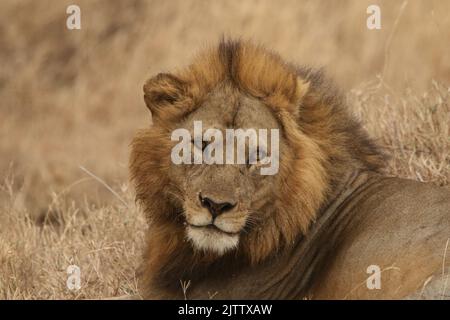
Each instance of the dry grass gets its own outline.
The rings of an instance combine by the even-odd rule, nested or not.
[[[433,182],[439,185],[448,185],[450,178],[450,87],[432,81],[429,89],[421,94],[414,93],[411,88],[407,88],[403,91],[395,91],[378,80],[353,89],[347,96],[349,103],[356,115],[363,123],[372,136],[377,138],[379,143],[391,157],[387,171],[389,175],[398,176],[428,182]]]
[[[145,227],[144,219],[135,205],[127,181],[128,144],[135,130],[148,124],[150,120],[142,100],[141,85],[151,74],[185,64],[200,46],[216,41],[223,34],[253,38],[280,52],[284,57],[301,64],[322,65],[347,94],[349,104],[368,129],[393,156],[388,170],[390,174],[447,185],[450,178],[450,130],[450,59],[449,48],[450,28],[449,3],[441,1],[409,1],[401,14],[401,1],[346,1],[337,3],[326,1],[151,1],[79,1],[82,13],[82,31],[68,31],[65,27],[65,8],[73,1],[19,1],[7,0],[0,3],[0,120],[0,181],[0,298],[16,299],[97,298],[136,292],[135,267],[139,261]],[[375,2],[382,7],[382,30],[370,31],[365,27],[366,7]],[[66,289],[66,267],[72,263],[81,267],[82,287],[78,292]],[[94,174],[89,176],[80,165]],[[115,190],[114,195],[104,184]]]
[[[50,206],[55,214],[47,217],[48,221],[38,225],[30,216],[27,210],[16,208],[17,195],[13,190],[12,179],[7,178],[0,190],[10,200],[2,201],[0,208],[0,223],[2,231],[0,235],[0,299],[62,299],[73,298],[78,299],[108,297],[127,294],[136,294],[136,282],[134,270],[142,249],[144,219],[133,205],[134,201],[124,185],[122,192],[129,206],[120,205],[98,207],[87,202],[77,205],[73,202],[56,195]],[[66,284],[68,278],[67,269],[68,265],[78,265],[81,270],[81,289],[77,291],[68,290]]]

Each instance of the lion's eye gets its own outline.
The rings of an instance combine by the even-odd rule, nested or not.
[[[209,142],[207,141],[201,140],[203,141],[198,141],[201,143],[196,142],[196,140],[192,140],[192,142],[194,145],[194,146],[203,151],[204,151]]]
[[[253,164],[259,164],[262,159],[266,158],[266,153],[264,149],[260,149],[258,146],[256,152],[252,153],[246,161],[248,166],[250,166]]]

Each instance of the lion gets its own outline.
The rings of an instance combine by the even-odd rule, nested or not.
[[[152,115],[152,127],[138,132],[132,142],[130,161],[130,172],[136,193],[136,200],[141,204],[148,223],[145,252],[138,272],[140,295],[146,299],[396,299],[449,297],[447,250],[450,236],[450,193],[448,188],[384,175],[387,156],[349,112],[341,94],[320,71],[287,63],[277,54],[249,41],[222,40],[219,45],[203,50],[190,66],[171,73],[159,73],[144,84],[144,100]],[[213,128],[222,132],[229,128],[278,130],[280,134],[277,151],[268,142],[265,153],[279,153],[279,169],[275,175],[262,175],[258,173],[262,160],[257,158],[251,163],[174,164],[171,154],[176,142],[172,138],[172,132],[181,128],[191,133],[194,121],[201,121],[204,129]],[[199,145],[192,141],[192,148],[204,151],[213,140],[204,139]]]

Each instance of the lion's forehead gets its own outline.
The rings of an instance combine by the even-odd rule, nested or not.
[[[183,125],[189,127],[195,121],[202,121],[203,129],[212,128],[222,129],[231,128],[240,128],[245,129],[249,128],[260,129],[279,129],[280,125],[272,110],[258,99],[251,97],[236,90],[229,89],[225,86],[222,86],[215,90],[190,114],[183,120]]]

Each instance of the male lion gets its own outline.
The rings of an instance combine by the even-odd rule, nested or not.
[[[312,299],[434,298],[449,297],[450,286],[447,282],[448,267],[445,257],[450,235],[450,192],[447,188],[381,175],[386,158],[356,120],[349,115],[343,99],[323,77],[320,72],[287,64],[278,55],[247,42],[223,41],[218,47],[206,51],[190,66],[175,73],[162,73],[147,81],[144,87],[145,101],[153,116],[152,128],[141,130],[133,140],[130,167],[138,201],[142,204],[149,223],[146,253],[139,273],[141,296],[152,299],[192,298],[247,299]],[[259,164],[173,164],[171,150],[177,142],[171,139],[172,131],[181,128],[192,131],[194,121],[202,121],[203,129],[214,128],[223,131],[228,128],[279,129],[279,172],[273,175],[260,175],[258,169]],[[198,148],[204,149],[211,141],[204,141]],[[266,152],[274,152],[268,144]]]

